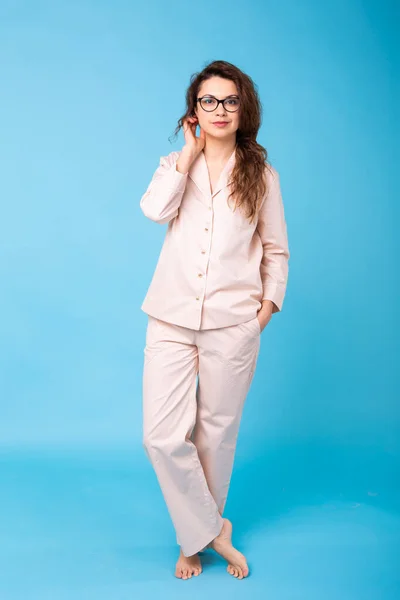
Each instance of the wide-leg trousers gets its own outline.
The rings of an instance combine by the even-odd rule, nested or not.
[[[223,522],[222,517],[232,474],[236,444],[244,403],[254,374],[260,347],[260,325],[257,317],[233,326],[198,331],[169,323],[148,315],[143,376],[143,445],[155,472],[176,532],[177,540],[185,556],[191,556],[204,548],[220,533]]]

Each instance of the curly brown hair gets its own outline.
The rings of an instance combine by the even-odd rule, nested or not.
[[[203,81],[215,76],[231,80],[236,84],[240,101],[240,120],[239,127],[236,133],[236,158],[235,165],[231,173],[229,201],[231,197],[235,198],[235,208],[242,206],[248,219],[253,222],[264,197],[268,190],[266,167],[270,169],[267,150],[256,141],[257,134],[261,125],[262,117],[262,107],[256,85],[250,77],[233,64],[222,60],[216,60],[208,64],[199,72],[192,75],[190,79],[190,84],[186,92],[186,111],[179,119],[174,134],[175,139],[187,116],[193,116],[200,87]]]

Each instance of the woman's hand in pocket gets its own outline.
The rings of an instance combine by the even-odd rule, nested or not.
[[[269,300],[264,300],[262,304],[262,307],[257,314],[257,317],[259,321],[261,333],[263,331],[269,322],[272,316],[273,312],[273,302]]]

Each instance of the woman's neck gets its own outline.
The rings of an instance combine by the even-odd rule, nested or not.
[[[219,140],[215,138],[206,137],[205,145],[203,150],[206,160],[208,164],[222,164],[226,162],[230,157],[235,149],[236,145],[236,137],[232,138],[228,140]]]

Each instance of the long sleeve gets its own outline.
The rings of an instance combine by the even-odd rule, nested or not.
[[[257,226],[263,245],[263,256],[260,267],[260,271],[263,285],[263,300],[268,299],[274,303],[273,312],[281,311],[286,290],[288,274],[288,262],[290,254],[288,244],[287,230],[280,186],[280,181],[278,172],[274,169],[273,171],[274,175],[270,185],[269,191],[261,207]]]
[[[183,174],[178,171],[176,167],[177,161],[179,157],[179,152],[173,151],[169,155],[161,157],[159,164],[146,191],[141,198],[140,202],[140,206],[144,215],[153,221],[162,224],[166,223],[172,219],[178,214],[178,210],[181,203],[187,180],[188,173]]]

